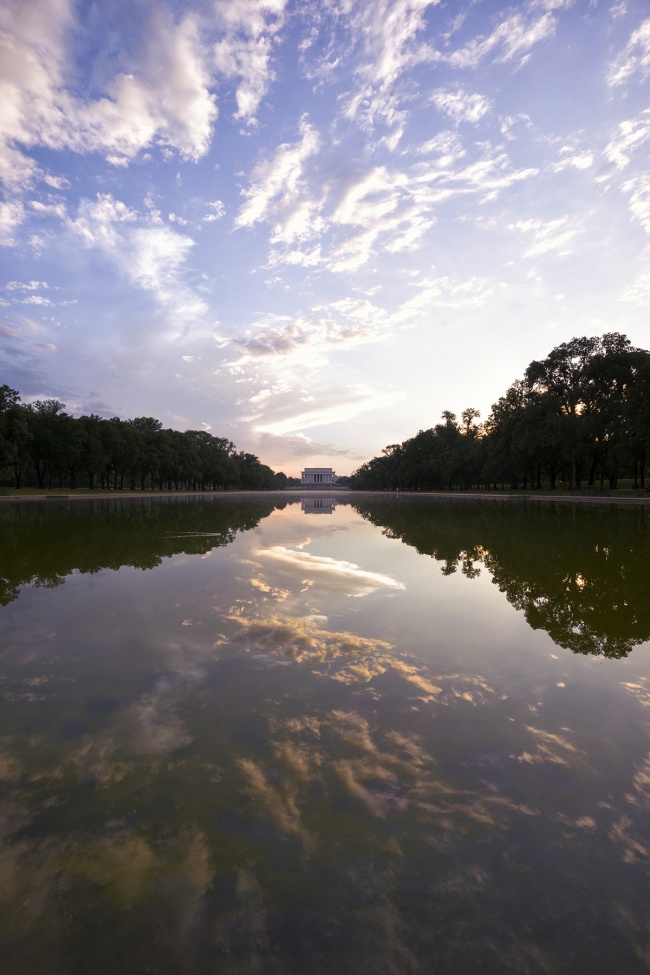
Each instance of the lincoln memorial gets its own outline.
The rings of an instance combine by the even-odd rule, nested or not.
[[[301,482],[302,486],[311,487],[331,486],[337,482],[337,476],[331,468],[326,468],[316,467],[314,468],[305,468],[301,473]]]

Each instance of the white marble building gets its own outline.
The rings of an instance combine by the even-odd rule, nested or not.
[[[313,497],[303,498],[301,502],[303,514],[332,514],[336,507],[336,500],[332,497],[317,496]]]
[[[330,486],[336,483],[337,476],[331,468],[318,467],[316,468],[305,468],[301,473],[301,482],[302,486],[311,487],[317,487]]]

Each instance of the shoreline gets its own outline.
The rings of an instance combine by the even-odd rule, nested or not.
[[[65,494],[16,494],[0,495],[0,502],[89,501],[98,500],[184,498],[204,499],[229,498],[244,496],[253,497],[303,497],[314,495],[342,496],[348,501],[355,497],[374,497],[401,500],[413,498],[518,502],[522,501],[608,505],[650,505],[650,493],[631,497],[620,497],[609,495],[587,495],[480,492],[444,492],[360,491],[330,489],[321,491],[312,488],[302,489],[298,488],[274,491],[254,490],[195,492],[171,491],[88,491],[83,489]]]

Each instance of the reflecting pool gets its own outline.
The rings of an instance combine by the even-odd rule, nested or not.
[[[192,975],[510,973],[604,975],[650,971],[650,508],[332,495],[279,495],[0,503],[0,965],[10,975]]]

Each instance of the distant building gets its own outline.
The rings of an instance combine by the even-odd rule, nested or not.
[[[336,500],[331,497],[318,496],[302,499],[302,511],[306,514],[332,514],[336,507]]]
[[[338,477],[331,468],[318,467],[314,468],[305,468],[301,473],[301,484],[305,487],[315,487],[330,486],[336,483]]]

